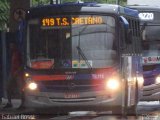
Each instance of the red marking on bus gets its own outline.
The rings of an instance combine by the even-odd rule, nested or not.
[[[33,77],[32,75],[32,79],[36,81],[47,80],[45,81],[56,80],[66,80],[67,75],[66,77],[66,75],[34,75]]]

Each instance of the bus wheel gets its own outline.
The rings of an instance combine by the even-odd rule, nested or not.
[[[112,114],[115,115],[122,115],[126,113],[126,112],[125,108],[121,107],[118,107],[118,108],[112,110]]]
[[[132,115],[137,116],[137,106],[135,105],[136,106],[129,107],[127,110],[127,115]]]
[[[120,107],[119,109],[113,110],[112,109],[112,114],[115,115],[121,116],[123,120],[124,119],[127,119],[127,112],[126,114],[127,111],[125,107]]]
[[[112,110],[112,114],[114,115],[118,115],[122,112],[120,110],[114,109],[116,110]]]

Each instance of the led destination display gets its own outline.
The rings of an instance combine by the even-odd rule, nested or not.
[[[88,25],[99,24],[103,24],[103,17],[99,16],[87,16],[89,17],[85,16],[80,16],[78,17],[71,17],[73,18],[65,17],[54,17],[42,18],[41,21],[41,26],[46,27],[62,26],[77,25],[84,25],[82,24]]]

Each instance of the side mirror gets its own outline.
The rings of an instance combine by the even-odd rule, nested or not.
[[[123,25],[125,32],[125,41],[127,44],[131,44],[132,42],[132,32],[129,28],[129,24],[127,20],[125,20],[127,19],[122,16],[120,16],[120,19],[123,24]]]

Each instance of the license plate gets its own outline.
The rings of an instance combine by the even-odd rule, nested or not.
[[[73,99],[78,98],[80,97],[79,93],[65,93],[64,96],[64,98],[68,99],[72,99],[75,98]]]

